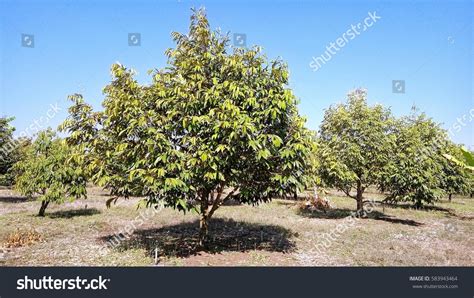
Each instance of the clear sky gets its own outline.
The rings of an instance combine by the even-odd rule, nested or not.
[[[308,127],[318,129],[325,108],[333,103],[342,101],[350,90],[359,87],[367,88],[370,103],[378,102],[390,107],[397,116],[409,113],[413,104],[450,130],[453,141],[474,147],[473,54],[473,1],[229,1],[189,1],[185,0],[165,1],[36,1],[0,0],[0,116],[15,116],[14,124],[20,133],[33,124],[56,127],[67,115],[67,95],[78,92],[85,95],[86,100],[99,109],[103,98],[102,89],[110,80],[110,65],[117,61],[136,70],[140,82],[149,82],[148,69],[165,67],[164,51],[173,45],[170,35],[172,31],[187,32],[191,7],[205,6],[212,28],[219,27],[225,32],[246,34],[246,46],[261,45],[269,58],[281,57],[289,64],[291,86],[300,100],[300,112],[308,117]],[[337,49],[332,48],[327,60],[319,69],[309,66],[313,59],[325,54],[327,46],[344,37],[348,41]],[[368,17],[370,12],[378,17],[367,30],[350,35],[347,31]],[[141,46],[128,46],[128,33],[140,33]],[[405,80],[405,93],[393,93],[392,80]],[[398,84],[395,92],[404,90]]]

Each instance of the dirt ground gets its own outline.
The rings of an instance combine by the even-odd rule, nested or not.
[[[120,200],[110,208],[106,208],[105,202],[109,197],[98,188],[90,188],[88,199],[48,207],[45,218],[37,217],[40,202],[24,198],[7,189],[0,189],[0,266],[56,266],[60,265],[85,266],[473,266],[474,229],[474,199],[455,197],[452,202],[442,201],[429,208],[416,210],[407,205],[389,206],[380,203],[380,194],[368,193],[366,197],[374,200],[367,210],[367,218],[355,218],[351,215],[355,207],[355,201],[334,192],[328,196],[334,208],[327,212],[301,210],[296,201],[279,199],[254,207],[246,205],[231,204],[221,207],[215,214],[210,227],[211,242],[205,250],[197,249],[198,216],[192,213],[183,214],[171,209],[151,209],[137,208],[139,198]],[[32,240],[17,244],[26,235],[35,235]]]

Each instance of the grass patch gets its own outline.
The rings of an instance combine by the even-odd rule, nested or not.
[[[210,225],[210,241],[205,249],[197,249],[198,217],[192,213],[183,214],[171,209],[164,209],[136,225],[128,237],[115,246],[110,245],[109,240],[126,227],[145,210],[136,208],[139,199],[120,200],[109,208],[104,205],[109,196],[99,190],[90,188],[88,200],[49,206],[45,218],[36,216],[39,202],[19,199],[8,190],[0,190],[0,239],[3,246],[0,250],[0,264],[11,266],[46,266],[50,265],[69,266],[294,266],[473,266],[472,248],[474,244],[472,233],[474,229],[474,199],[455,197],[452,202],[440,201],[433,207],[415,209],[408,205],[389,205],[380,203],[384,196],[370,193],[366,195],[376,201],[373,211],[340,234],[321,255],[316,248],[327,234],[332,232],[346,220],[355,210],[356,204],[354,200],[335,193],[330,194],[329,199],[333,208],[325,211],[306,211],[298,208],[298,201],[279,199],[254,207],[248,205],[232,204],[220,207]],[[18,231],[35,231],[41,238],[25,235],[12,237]]]
[[[33,230],[23,231],[18,229],[18,230],[9,234],[6,238],[4,245],[7,248],[12,248],[26,246],[39,241],[42,239],[40,234]]]

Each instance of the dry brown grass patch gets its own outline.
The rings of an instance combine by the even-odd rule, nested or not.
[[[9,234],[6,238],[4,245],[6,248],[19,247],[26,246],[42,240],[42,238],[40,234],[33,230],[23,230],[17,229],[16,231]]]

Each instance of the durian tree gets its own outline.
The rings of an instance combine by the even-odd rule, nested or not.
[[[25,196],[31,197],[35,197],[42,203],[38,213],[39,216],[44,216],[46,209],[50,203],[54,203],[59,204],[63,202],[86,197],[86,178],[81,168],[70,162],[71,151],[63,139],[57,138],[55,134],[52,130],[48,129],[39,133],[33,143],[25,148],[24,156],[13,166],[13,171],[15,175],[15,189]]]
[[[364,192],[370,186],[378,186],[383,176],[385,167],[389,163],[394,146],[395,137],[392,132],[393,128],[393,118],[390,111],[379,104],[371,106],[367,103],[367,91],[362,89],[358,89],[349,93],[346,102],[329,107],[326,111],[320,128],[318,142],[318,158],[320,162],[319,171],[321,178],[326,185],[337,189],[356,201],[357,210],[362,212],[364,203]]]
[[[296,97],[288,87],[288,68],[282,60],[269,61],[262,53],[260,48],[229,48],[229,37],[211,29],[204,10],[193,11],[188,34],[172,33],[176,48],[165,51],[168,61],[166,67],[152,71],[152,84],[142,85],[136,81],[133,71],[119,64],[112,65],[112,81],[104,90],[103,111],[96,112],[78,95],[74,96],[69,118],[61,128],[69,133],[68,143],[80,149],[87,163],[92,180],[107,189],[116,197],[144,196],[148,207],[152,207],[161,203],[183,211],[196,211],[200,217],[200,244],[204,243],[208,233],[209,220],[225,201],[232,200],[253,205],[271,200],[276,195],[292,194],[295,189],[303,189],[312,183],[313,160],[311,154],[315,145],[312,132],[305,128],[305,119],[298,114]]]

